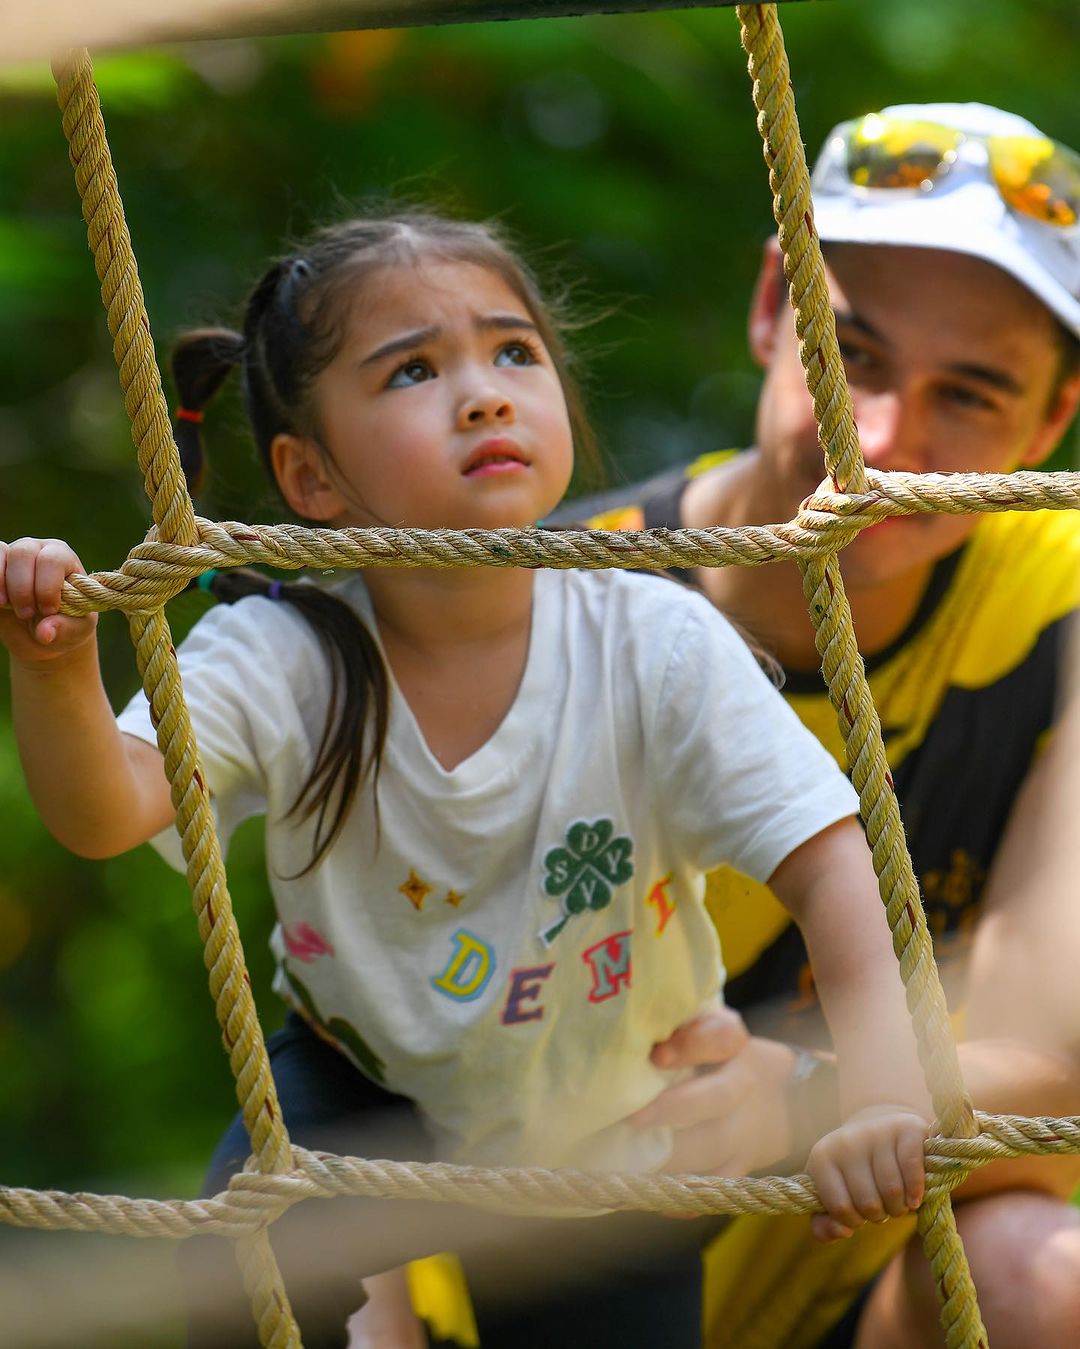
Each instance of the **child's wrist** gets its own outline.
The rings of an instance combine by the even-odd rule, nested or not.
[[[99,669],[96,624],[78,645],[55,650],[44,644],[29,657],[9,647],[8,653],[10,667],[13,677],[50,679],[71,677],[84,678],[87,672]]]
[[[787,1089],[787,1105],[793,1138],[811,1144],[836,1128],[840,1122],[839,1091],[836,1060],[834,1056],[795,1046],[790,1046],[795,1058]]]

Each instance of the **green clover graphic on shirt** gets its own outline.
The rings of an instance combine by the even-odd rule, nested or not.
[[[578,820],[567,829],[565,844],[548,850],[544,859],[546,873],[543,888],[546,894],[561,900],[562,917],[539,933],[544,945],[550,945],[571,918],[588,910],[597,911],[610,905],[614,889],[629,880],[635,874],[631,856],[634,842],[627,836],[614,836],[613,821],[603,818],[590,822]]]

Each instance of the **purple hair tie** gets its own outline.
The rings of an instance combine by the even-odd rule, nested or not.
[[[284,583],[280,580],[273,580],[270,584],[267,592],[268,598],[275,600],[280,599]]]

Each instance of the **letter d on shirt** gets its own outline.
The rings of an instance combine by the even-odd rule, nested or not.
[[[458,929],[451,938],[454,949],[445,968],[440,975],[431,980],[432,986],[445,995],[457,1001],[472,1001],[482,994],[495,970],[496,962],[493,950],[489,945],[465,929]]]

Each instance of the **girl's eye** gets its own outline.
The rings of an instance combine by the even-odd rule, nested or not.
[[[391,376],[387,383],[387,388],[396,388],[409,387],[427,380],[435,378],[435,372],[426,360],[414,359],[397,368]]]
[[[499,350],[495,358],[495,365],[500,366],[527,366],[537,363],[538,358],[537,354],[529,344],[522,341],[515,341],[504,344]]]

